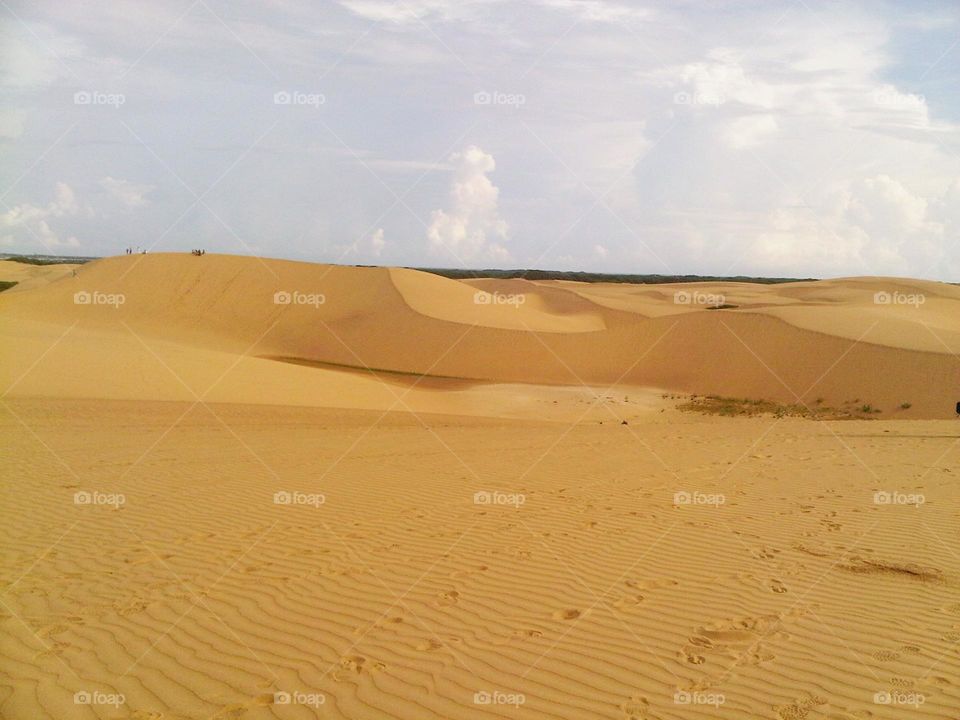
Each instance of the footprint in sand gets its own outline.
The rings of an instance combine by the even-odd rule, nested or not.
[[[513,637],[525,639],[537,639],[543,637],[543,632],[533,629],[518,629],[511,633]]]
[[[672,587],[678,585],[678,581],[666,578],[645,580],[635,579],[628,579],[623,582],[628,587],[639,590],[654,590],[666,587]]]
[[[827,699],[817,696],[804,699],[799,699],[788,705],[775,707],[778,713],[778,717],[782,720],[805,720],[808,716],[817,714],[814,709],[827,703]]]
[[[437,640],[431,638],[419,643],[416,647],[417,650],[423,652],[434,652],[443,649],[443,644]]]
[[[688,638],[688,642],[692,645],[698,648],[713,648],[713,643],[708,637],[697,635]]]
[[[911,645],[900,646],[899,650],[879,650],[871,654],[873,658],[881,662],[889,662],[898,660],[905,654],[917,655],[921,652],[919,647]]]
[[[771,579],[769,583],[769,587],[772,592],[779,593],[785,593],[788,591],[786,586],[779,580],[775,579]]]
[[[455,635],[444,635],[442,636],[435,636],[424,640],[417,645],[418,651],[433,652],[443,649],[452,651],[454,646],[463,645],[463,638]]]
[[[757,559],[775,559],[776,555],[781,552],[779,549],[771,548],[764,546],[763,547],[755,548],[750,551],[752,556]]]
[[[552,615],[554,619],[565,620],[575,620],[579,618],[583,615],[582,611],[575,609],[563,609],[555,611]]]
[[[353,631],[353,635],[364,635],[375,630],[398,630],[400,625],[404,623],[404,618],[400,616],[391,616],[378,621],[370,625],[363,625],[355,627]]]
[[[486,565],[480,565],[473,569],[467,570],[457,570],[450,573],[449,577],[453,578],[455,579],[472,575],[481,572],[485,572],[490,568]]]
[[[358,674],[362,672],[367,659],[363,656],[359,655],[351,655],[349,656],[345,656],[340,659],[339,664],[342,669],[354,672]]]
[[[646,697],[639,695],[633,695],[619,707],[624,713],[626,720],[644,720],[648,718],[649,702]]]
[[[644,596],[640,594],[630,595],[620,597],[613,603],[614,607],[624,610],[636,607],[641,604],[644,599]]]
[[[697,648],[684,647],[680,653],[678,653],[679,657],[683,659],[685,662],[696,665],[700,665],[706,663],[706,658],[702,655],[697,654],[696,650]]]
[[[459,592],[451,590],[441,593],[436,601],[436,605],[443,607],[457,604],[460,596]]]

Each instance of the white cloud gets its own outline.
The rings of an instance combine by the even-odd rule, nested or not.
[[[107,176],[100,181],[100,185],[115,199],[128,208],[132,208],[139,207],[148,203],[145,195],[153,189],[152,186],[144,185],[139,185],[123,179],[117,179]]]
[[[384,238],[384,228],[378,228],[374,232],[367,236],[358,239],[349,245],[335,246],[335,250],[344,257],[353,256],[376,258],[380,257],[387,244]]]
[[[960,181],[936,198],[928,199],[912,191],[899,181],[884,174],[851,182],[847,188],[831,190],[818,206],[809,208],[782,208],[771,213],[768,230],[760,233],[755,246],[755,258],[765,268],[805,267],[805,273],[836,274],[831,268],[842,267],[865,274],[907,274],[907,268],[922,276],[929,276],[949,248],[948,241],[960,232],[960,214],[956,202]]]
[[[450,19],[458,12],[471,4],[468,0],[415,0],[405,0],[401,3],[394,0],[340,0],[340,4],[351,12],[363,18],[380,22],[387,22],[400,24],[405,23],[416,22],[428,16],[437,16],[443,19]]]
[[[455,167],[453,184],[450,193],[450,211],[439,209],[433,211],[428,232],[428,238],[432,249],[464,262],[479,259],[505,260],[510,258],[510,252],[499,242],[507,239],[508,231],[506,222],[499,217],[498,208],[499,191],[486,175],[495,169],[494,158],[476,146],[470,146],[461,153],[454,154],[450,159]]]
[[[78,40],[56,32],[46,25],[28,22],[23,23],[7,22],[0,24],[0,84],[15,88],[33,88],[47,86],[60,77],[75,77],[70,65],[83,53],[83,44]]]
[[[541,4],[545,6],[574,13],[582,20],[597,22],[616,23],[628,20],[647,19],[653,14],[649,8],[632,7],[628,4],[613,3],[606,0],[540,0]]]
[[[378,228],[371,236],[369,240],[372,254],[377,257],[380,256],[386,244],[384,237],[384,228]]]
[[[722,135],[727,144],[734,149],[752,148],[760,145],[772,138],[777,132],[779,126],[775,116],[771,114],[758,114],[739,117],[730,122],[727,127],[723,130]]]
[[[49,220],[78,215],[92,216],[92,209],[80,203],[71,187],[65,183],[57,182],[54,200],[44,206],[37,206],[29,203],[25,203],[12,207],[0,216],[0,228],[10,230],[22,228],[27,231],[23,239],[27,242],[38,241],[47,248],[80,246],[76,237],[70,236],[63,239],[50,227]],[[10,244],[9,239],[14,236],[9,233],[4,235],[5,244]]]

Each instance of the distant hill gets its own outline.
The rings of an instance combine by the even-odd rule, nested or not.
[[[474,270],[451,268],[411,268],[453,279],[474,279],[479,278],[545,280],[560,280],[590,283],[660,284],[694,282],[735,282],[765,284],[774,284],[817,280],[815,278],[796,278],[737,276],[664,275],[654,274],[610,274],[573,271],[529,270],[506,270],[490,269]]]
[[[85,256],[66,256],[44,255],[25,255],[0,253],[0,260],[7,260],[20,263],[34,265],[77,264],[81,264],[98,259],[97,257]]]

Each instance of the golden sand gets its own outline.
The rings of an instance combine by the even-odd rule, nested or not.
[[[860,278],[772,286],[735,284],[656,286],[447,279],[408,270],[338,267],[224,256],[152,255],[103,259],[0,294],[0,431],[3,475],[2,718],[590,718],[672,720],[683,718],[955,718],[960,710],[960,422],[950,418],[960,394],[960,288],[921,281]],[[832,421],[768,415],[727,418],[677,410],[689,393],[758,398],[799,407],[871,408],[863,419]],[[677,291],[724,296],[726,310],[676,300]],[[881,292],[898,293],[896,303],[874,302]]]

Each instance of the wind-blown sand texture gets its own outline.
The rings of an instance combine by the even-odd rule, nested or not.
[[[0,294],[0,427],[3,491],[0,717],[7,718],[644,718],[894,719],[960,717],[960,422],[950,419],[960,388],[960,288],[922,281],[858,278],[771,286],[730,284],[659,286],[447,279],[410,270],[336,267],[250,258],[161,254],[103,259]],[[689,393],[758,398],[794,405],[872,408],[870,419],[835,421],[766,416],[725,418],[676,410]],[[727,309],[675,302],[676,292],[723,294]],[[875,304],[877,292],[923,295],[923,304]],[[324,296],[314,304],[274,304],[276,291]],[[83,292],[102,294],[86,305],[73,302]],[[475,303],[478,290],[498,300]]]

